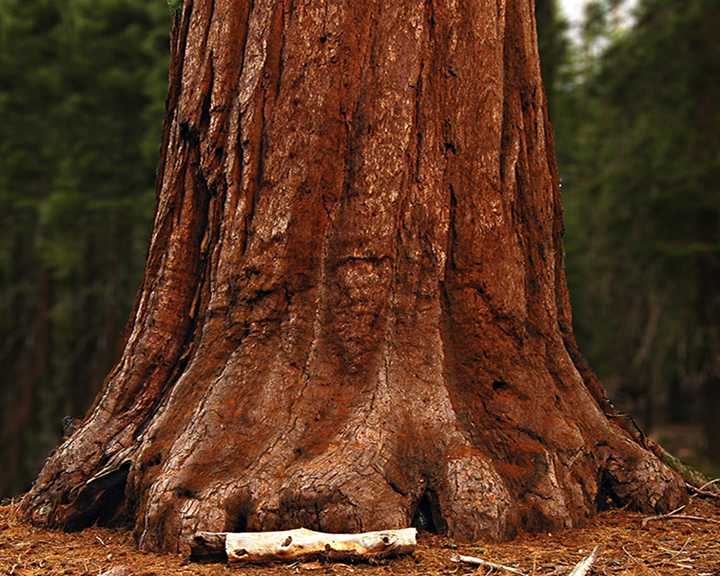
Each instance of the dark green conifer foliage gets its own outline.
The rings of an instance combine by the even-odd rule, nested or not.
[[[641,415],[648,430],[659,413],[677,420],[703,416],[706,428],[707,456],[720,465],[720,436],[717,432],[720,415],[720,237],[717,226],[720,207],[720,45],[717,32],[720,25],[720,5],[714,0],[646,0],[640,4],[637,23],[628,33],[608,26],[614,2],[596,2],[593,17],[585,26],[586,39],[608,43],[600,58],[585,60],[584,80],[566,100],[566,115],[558,125],[558,157],[564,185],[567,267],[578,340],[593,365],[611,388]]]
[[[169,14],[164,2],[139,0],[0,0],[0,243],[0,462],[0,496],[8,496],[26,489],[48,450],[59,441],[64,414],[82,415],[89,406],[115,358],[140,279],[154,201],[154,180],[167,85]]]
[[[535,14],[537,26],[539,55],[540,55],[543,81],[551,120],[563,112],[556,109],[556,94],[561,88],[563,70],[569,58],[569,46],[567,34],[568,24],[559,14],[557,0],[535,0]]]

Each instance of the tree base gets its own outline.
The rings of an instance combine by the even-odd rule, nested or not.
[[[497,429],[492,432],[497,441],[481,450],[467,439],[468,430],[455,415],[449,396],[426,389],[420,395],[383,388],[373,395],[373,409],[357,409],[342,431],[318,447],[296,419],[286,423],[258,454],[255,464],[239,469],[223,436],[217,444],[190,428],[186,439],[173,447],[148,440],[132,444],[85,482],[73,481],[82,471],[52,473],[49,464],[21,506],[34,524],[76,530],[91,525],[134,525],[141,547],[152,549],[168,548],[188,552],[197,532],[277,531],[306,526],[327,532],[346,533],[406,528],[412,524],[465,542],[508,540],[520,530],[553,531],[580,526],[599,509],[624,506],[648,513],[665,513],[687,502],[687,494],[681,477],[625,431],[625,419],[603,419],[603,436],[595,428],[587,441],[580,435],[556,436],[554,441],[572,439],[575,444],[560,446],[519,430]],[[95,434],[92,418],[55,454],[55,463],[77,458],[81,450]],[[572,421],[555,419],[551,431],[565,431]],[[162,430],[167,425],[160,420],[155,430]]]

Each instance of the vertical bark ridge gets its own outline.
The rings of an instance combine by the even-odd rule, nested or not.
[[[215,18],[212,23],[211,50],[215,79],[210,104],[210,118],[207,135],[202,140],[202,168],[210,182],[210,186],[222,199],[222,219],[217,221],[217,241],[211,244],[213,250],[212,267],[210,273],[210,294],[206,312],[212,318],[228,307],[227,282],[220,273],[228,251],[223,248],[230,243],[245,243],[244,229],[238,234],[237,225],[246,223],[243,217],[235,218],[241,195],[241,177],[243,161],[242,134],[240,127],[240,104],[238,96],[239,72],[243,67],[248,30],[248,23],[252,2],[225,3],[214,7]],[[223,31],[236,41],[232,42],[223,41]],[[233,223],[222,227],[220,222]],[[217,318],[211,325],[217,326]]]
[[[171,53],[171,65],[170,69],[168,93],[166,97],[166,111],[176,111],[178,96],[181,90],[183,63],[184,65],[184,51],[187,35],[189,19],[182,19],[182,13],[192,13],[193,0],[187,0],[184,10],[175,13],[170,43]],[[158,189],[163,181],[169,147],[170,134],[172,127],[172,122],[164,122],[163,133],[160,151],[160,155],[156,185]],[[156,209],[160,197],[159,193],[156,198]]]
[[[545,405],[535,414],[543,414],[543,418],[535,422],[528,421],[524,429],[530,438],[537,437],[539,450],[534,473],[528,476],[524,487],[527,523],[538,527],[572,525],[582,518],[591,504],[568,472],[569,460],[577,460],[585,452],[591,452],[584,439],[592,437],[594,424],[578,427],[570,411],[551,401],[561,397],[555,385],[577,381],[570,366],[565,361],[561,378],[552,378],[558,371],[558,360],[565,354],[552,327],[557,324],[555,270],[554,260],[556,252],[543,213],[552,207],[552,191],[556,184],[547,174],[547,167],[543,162],[544,135],[541,131],[545,121],[542,115],[544,100],[537,73],[534,82],[528,82],[528,77],[517,72],[537,69],[537,54],[520,51],[529,43],[521,41],[533,35],[527,23],[529,15],[517,13],[526,6],[514,5],[515,12],[509,14],[507,35],[513,42],[506,42],[506,116],[517,123],[506,128],[513,132],[515,152],[510,174],[516,190],[515,214],[519,240],[522,246],[527,318],[523,351],[533,365],[538,381],[546,391],[539,396]],[[538,343],[543,347],[528,346]],[[583,419],[593,420],[584,414]]]

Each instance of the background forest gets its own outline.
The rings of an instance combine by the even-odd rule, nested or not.
[[[617,406],[683,459],[711,474],[720,473],[720,147],[720,4],[715,0],[641,0],[632,22],[620,17],[622,0],[591,1],[581,30],[570,30],[553,0],[536,0],[539,44],[562,184],[566,229],[566,266],[578,341]],[[26,491],[50,450],[61,441],[64,416],[84,416],[121,349],[124,328],[141,280],[154,202],[154,184],[167,85],[171,8],[162,0],[0,0],[0,463],[0,498]]]

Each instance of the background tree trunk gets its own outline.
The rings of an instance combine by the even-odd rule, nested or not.
[[[716,205],[703,206],[698,215],[698,239],[703,249],[699,258],[698,273],[698,314],[702,328],[701,368],[703,373],[703,425],[708,459],[716,466],[720,468],[720,433],[717,428],[720,423],[720,266],[718,262],[716,246],[720,237],[720,212]],[[717,122],[708,122],[707,118],[717,118],[720,92],[715,82],[707,81],[702,87],[697,121],[705,144],[704,155],[710,168],[703,182],[709,199],[716,196],[720,179],[720,167],[716,160],[720,154],[720,135]],[[720,9],[716,6],[711,6],[703,23],[702,37],[711,54],[720,54],[720,40],[710,31],[720,24]],[[720,72],[715,60],[711,70]]]
[[[378,1],[187,0],[173,30],[173,56],[156,211],[144,280],[128,330],[125,351],[81,427],[50,459],[22,506],[34,523],[76,529],[91,524],[132,523],[142,547],[186,550],[193,532],[286,529],[302,526],[329,532],[401,528],[427,515],[426,525],[463,540],[511,538],[519,528],[535,530],[575,526],[608,502],[649,511],[674,509],[686,496],[681,479],[643,446],[644,440],[613,409],[574,345],[562,261],[561,210],[551,133],[541,84],[532,2],[525,0],[456,3],[432,0]]]

